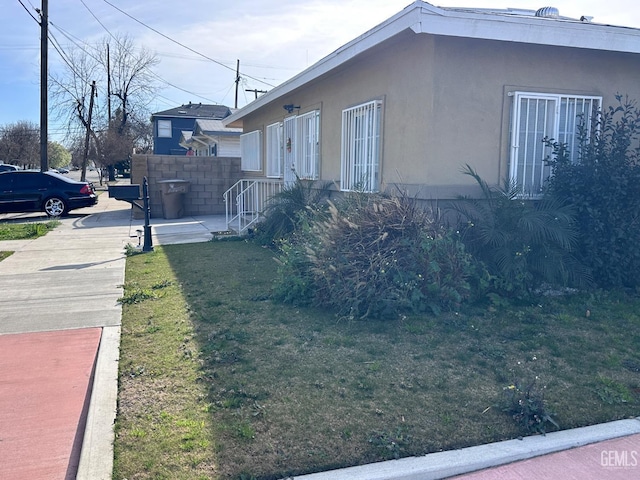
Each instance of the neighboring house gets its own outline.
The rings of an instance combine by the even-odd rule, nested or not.
[[[576,156],[576,125],[583,117],[587,122],[598,108],[616,104],[616,93],[640,100],[640,30],[592,23],[590,18],[573,19],[560,16],[555,8],[546,7],[536,11],[508,9],[439,8],[418,0],[380,25],[372,29],[223,120],[226,126],[243,126],[241,163],[244,177],[292,180],[296,176],[334,182],[340,190],[384,191],[398,186],[421,199],[444,199],[477,192],[473,180],[461,174],[461,167],[468,162],[488,183],[497,184],[507,176],[521,183],[524,195],[537,195],[550,172],[543,162],[550,152],[541,143],[545,135],[567,143]]]
[[[152,114],[154,149],[153,151],[154,155],[185,155],[187,149],[180,145],[181,138],[184,131],[193,131],[197,120],[222,120],[228,116],[233,112],[228,107],[221,105],[196,104],[191,102],[188,104],[168,110]]]
[[[242,132],[242,128],[225,127],[221,120],[201,119],[196,119],[194,127],[192,131],[183,131],[180,140],[180,144],[185,150],[191,147],[197,156],[240,157],[240,136]]]

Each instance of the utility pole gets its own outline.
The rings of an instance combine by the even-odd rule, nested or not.
[[[41,84],[40,107],[40,168],[43,172],[48,170],[48,159],[47,155],[48,137],[48,91],[47,87],[48,77],[48,0],[42,0],[41,9],[41,19],[40,23],[41,29],[41,73],[40,80]]]
[[[246,89],[244,90],[248,92],[252,92],[256,95],[255,96],[256,101],[258,97],[258,93],[266,93],[268,92],[264,90],[252,89]]]
[[[86,130],[84,152],[82,166],[81,177],[81,181],[86,181],[86,172],[88,155],[89,147],[90,133],[92,118],[92,113],[94,102],[94,97],[96,94],[96,83],[97,82],[93,81],[91,87],[91,93],[89,109],[88,118],[86,126]]]
[[[238,92],[240,80],[240,74],[239,70],[240,66],[240,61],[238,58],[237,60],[236,78],[235,81],[236,85],[235,92],[235,105],[234,103],[236,110],[238,107]]]
[[[107,48],[107,100],[108,118],[108,122],[112,121],[111,120],[111,91],[110,84],[111,80],[110,71],[110,55],[109,46],[108,42],[106,46]]]

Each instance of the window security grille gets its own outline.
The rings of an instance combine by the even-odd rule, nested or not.
[[[246,171],[261,171],[261,132],[258,130],[247,133],[240,136],[241,158],[241,170]]]
[[[284,153],[283,140],[283,123],[279,122],[266,126],[266,176],[270,178],[282,178],[283,172]]]
[[[601,97],[591,96],[579,96],[517,92],[514,96],[514,110],[512,120],[512,136],[510,164],[510,179],[518,183],[523,196],[539,196],[542,192],[545,183],[551,174],[551,167],[545,164],[545,160],[552,152],[543,144],[543,138],[548,137],[558,142],[567,144],[572,160],[577,161],[579,150],[578,129],[582,121],[587,132],[591,131],[591,124],[601,105]]]
[[[381,101],[372,101],[367,103],[347,109],[342,111],[342,138],[341,161],[341,190],[345,191],[354,190],[359,190],[367,192],[376,192],[379,188],[380,150],[381,116]]]

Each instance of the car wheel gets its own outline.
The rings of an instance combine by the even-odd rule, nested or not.
[[[43,208],[44,212],[49,216],[55,217],[65,215],[67,208],[65,202],[60,198],[56,197],[52,197],[47,199],[44,203]]]

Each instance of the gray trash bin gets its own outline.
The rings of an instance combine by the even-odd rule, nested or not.
[[[165,180],[157,181],[161,188],[162,205],[163,209],[163,215],[165,219],[172,219],[181,218],[184,214],[184,195],[188,192],[190,183],[189,181],[178,179],[174,179],[170,180]]]

